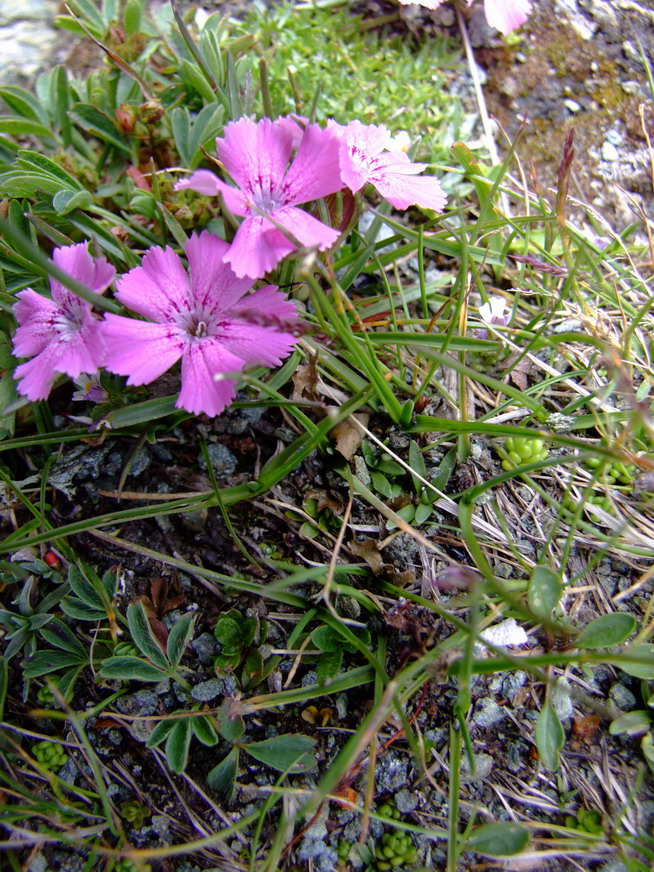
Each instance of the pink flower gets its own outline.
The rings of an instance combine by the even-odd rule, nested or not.
[[[50,278],[52,300],[28,288],[18,293],[14,313],[19,325],[13,340],[15,356],[34,358],[16,367],[19,392],[33,401],[47,398],[57,373],[64,373],[74,378],[84,372],[95,371],[103,363],[104,345],[102,337],[102,322],[92,314],[90,303],[81,299],[55,279]],[[105,291],[114,278],[115,270],[104,258],[94,260],[87,251],[86,242],[54,249],[53,261],[61,270],[99,294]]]
[[[521,26],[527,19],[532,9],[531,0],[484,0],[485,14],[488,24],[505,35]],[[445,0],[399,0],[402,4],[407,5],[416,2],[420,5],[431,10],[436,10]],[[468,0],[469,6],[474,0]]]
[[[331,122],[329,127],[338,134],[341,141],[340,164],[343,182],[355,193],[360,190],[368,183],[372,183],[381,195],[397,209],[405,209],[412,205],[440,212],[444,207],[447,199],[437,179],[433,177],[415,177],[425,168],[425,164],[411,162],[404,151],[398,150],[390,133],[384,125],[364,125],[357,119],[344,126]]]
[[[242,118],[226,126],[223,139],[216,140],[219,159],[238,187],[227,185],[212,172],[205,170],[196,171],[188,178],[177,183],[176,190],[189,188],[207,195],[222,194],[228,208],[235,214],[245,218],[237,232],[225,260],[231,264],[236,276],[257,279],[276,266],[281,259],[301,245],[326,250],[336,241],[339,233],[297,207],[337,191],[342,187],[338,157],[338,143],[333,134],[314,124],[307,125],[303,132],[294,159],[290,161],[299,126],[284,119],[276,123],[266,118],[258,122]]]
[[[111,314],[105,317],[104,336],[107,347],[106,366],[110,371],[127,376],[129,386],[153,382],[181,358],[182,387],[177,406],[195,414],[219,415],[235,396],[234,378],[220,378],[221,374],[241,372],[248,364],[278,365],[290,352],[297,339],[288,331],[296,322],[297,314],[293,303],[286,300],[276,287],[267,285],[246,296],[252,285],[251,279],[237,278],[227,262],[229,244],[207,231],[190,238],[185,249],[191,276],[186,271],[179,256],[170,248],[153,247],[145,254],[141,266],[131,270],[118,281],[116,297],[123,304],[148,320],[143,321]]]
[[[521,26],[527,19],[532,10],[531,0],[484,0],[485,14],[487,23],[505,35]],[[474,0],[468,0],[469,6]]]

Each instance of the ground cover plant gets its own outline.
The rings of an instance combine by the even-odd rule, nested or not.
[[[60,24],[100,48],[103,59],[81,78],[58,66],[40,77],[34,90],[0,86],[2,345],[0,470],[3,506],[0,690],[3,856],[9,869],[164,870],[595,868],[619,860],[629,872],[651,868],[654,654],[650,597],[653,523],[651,247],[634,242],[635,226],[615,231],[591,208],[568,200],[575,140],[566,142],[555,192],[528,181],[514,143],[503,162],[492,166],[471,110],[444,86],[465,73],[455,41],[411,43],[397,8],[377,20],[341,5],[256,7],[241,21],[143,4],[75,1]]]

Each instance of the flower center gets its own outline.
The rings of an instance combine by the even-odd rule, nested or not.
[[[280,201],[279,194],[273,190],[271,180],[258,179],[252,186],[250,192],[250,201],[252,206],[256,209],[263,212],[269,213],[283,205]]]
[[[53,326],[56,331],[62,339],[69,339],[82,328],[84,321],[84,307],[76,305],[71,305],[67,307],[59,309],[57,313],[54,317]]]
[[[201,340],[214,335],[218,326],[217,318],[210,310],[205,307],[200,307],[193,310],[180,313],[177,319],[179,327],[183,333],[186,340],[194,341]]]

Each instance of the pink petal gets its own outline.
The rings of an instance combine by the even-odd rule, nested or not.
[[[375,182],[378,192],[397,209],[405,209],[412,205],[416,205],[424,209],[429,209],[440,212],[444,209],[447,198],[437,178],[425,176],[416,177],[394,172],[389,172]]]
[[[399,0],[400,3],[404,5],[410,5],[415,2],[424,7],[428,9],[433,10],[437,9],[445,0]]]
[[[276,266],[282,258],[294,250],[296,246],[291,242],[267,220],[260,216],[246,217],[240,226],[232,242],[229,252],[225,257],[225,261],[231,265],[235,273],[239,278],[248,277],[252,279],[259,278]]]
[[[321,250],[325,250],[331,247],[340,235],[338,231],[324,224],[302,209],[291,206],[284,209],[276,210],[272,215],[276,222],[285,229],[305,247],[316,247]]]
[[[227,208],[235,214],[242,216],[247,214],[249,207],[246,199],[240,191],[222,181],[213,173],[207,170],[198,170],[188,178],[178,181],[175,186],[175,190],[190,189],[208,196],[215,196],[222,194]]]
[[[286,176],[284,187],[286,202],[290,205],[299,205],[334,193],[343,187],[339,162],[340,142],[333,130],[321,128],[318,124],[307,125],[295,158]]]
[[[224,331],[220,338],[221,343],[228,349],[248,364],[271,366],[277,366],[290,353],[297,342],[298,338],[289,333],[279,332],[272,327],[247,324],[240,322],[233,322],[225,326]]]
[[[251,287],[252,283],[251,279],[237,278],[231,267],[224,259],[230,247],[226,242],[208,231],[203,231],[199,236],[194,234],[189,238],[185,252],[189,263],[193,295],[196,305],[204,305],[215,311],[221,312],[230,309]]]
[[[248,191],[255,185],[260,185],[265,188],[274,188],[283,180],[291,154],[293,139],[293,131],[286,126],[281,126],[266,118],[256,122],[246,118],[242,118],[237,121],[231,122],[225,127],[223,139],[217,137],[216,144],[219,157],[227,172],[238,186]]]
[[[128,308],[154,321],[161,322],[171,321],[177,312],[188,308],[192,298],[190,282],[181,260],[172,248],[152,247],[143,257],[142,266],[134,268],[120,278],[117,284],[116,298]]]
[[[485,0],[485,15],[489,26],[493,27],[502,33],[506,34],[520,27],[527,19],[532,10],[532,8],[530,0]]]
[[[226,349],[217,341],[208,341],[187,344],[182,360],[182,388],[176,405],[194,414],[204,413],[210,416],[219,415],[235,396],[234,379],[215,380],[214,375],[221,373],[239,373],[243,367],[243,360]]]
[[[169,369],[183,355],[184,343],[175,328],[168,324],[154,324],[112,314],[107,314],[103,324],[103,332],[107,349],[105,365],[109,371],[129,377],[127,384],[132,385],[146,384],[153,381]]]
[[[115,269],[103,258],[95,259],[89,254],[86,243],[54,248],[52,261],[63,271],[95,292],[102,294],[113,280],[115,275]],[[51,279],[52,297],[59,303],[66,303],[70,298],[76,296],[57,280]]]
[[[292,138],[292,145],[293,149],[297,150],[304,134],[304,130],[308,123],[308,119],[299,115],[289,115],[278,118],[275,123],[280,127],[290,131]]]
[[[84,320],[81,328],[60,341],[60,356],[54,368],[59,372],[63,372],[74,378],[83,373],[96,372],[104,362],[105,346],[102,321],[95,319],[88,309],[84,314]]]
[[[17,294],[17,301],[12,309],[19,324],[13,339],[14,354],[19,357],[30,357],[43,351],[55,335],[53,321],[57,314],[58,308],[54,302],[31,289],[27,289]]]
[[[267,285],[243,297],[238,304],[232,307],[229,313],[230,317],[238,318],[261,324],[268,323],[274,326],[289,326],[295,324],[297,320],[297,309],[294,301],[286,299],[285,295],[273,285]]]
[[[31,360],[19,365],[15,371],[15,377],[18,382],[18,391],[32,401],[47,399],[56,375],[54,365],[57,361],[57,350],[55,346],[51,345]]]
[[[392,135],[385,125],[364,124],[358,120],[353,120],[342,128],[342,139],[350,149],[357,149],[369,156],[375,156],[386,150],[390,149],[392,145]]]

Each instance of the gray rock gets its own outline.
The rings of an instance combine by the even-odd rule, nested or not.
[[[32,859],[28,868],[28,872],[48,872],[48,863],[46,859],[39,853]]]
[[[475,770],[472,774],[467,755],[463,755],[461,766],[461,781],[464,783],[469,783],[477,781],[486,777],[490,774],[494,764],[494,760],[492,756],[484,753],[474,754]]]
[[[620,155],[618,150],[612,142],[606,141],[602,144],[601,153],[602,160],[609,162],[614,162],[619,160]]]
[[[233,474],[236,469],[238,461],[236,457],[231,450],[221,443],[213,443],[207,446],[207,451],[213,470],[217,476],[227,476]],[[206,470],[206,465],[202,456],[200,459],[200,467]]]
[[[220,679],[216,678],[201,682],[197,684],[192,688],[191,693],[192,698],[197,701],[206,702],[214,699],[224,693],[224,682]]]
[[[129,472],[128,477],[138,477],[148,468],[151,462],[151,458],[147,449],[144,447],[137,452],[132,461]]]
[[[608,695],[618,708],[625,711],[630,711],[635,709],[637,705],[637,700],[634,694],[620,682],[616,682],[611,688]]]
[[[408,814],[415,810],[419,806],[422,797],[417,791],[406,788],[402,788],[395,796],[395,803],[397,810],[403,814]]]
[[[512,704],[518,691],[518,690],[524,686],[528,678],[527,673],[521,670],[516,670],[516,671],[508,674],[502,681],[502,693]]]
[[[153,714],[157,711],[158,705],[158,698],[156,693],[151,690],[144,690],[118,698],[116,702],[116,706],[121,713],[132,716],[148,716]]]
[[[297,851],[297,858],[301,861],[313,861],[313,869],[317,872],[333,872],[338,861],[338,857],[336,849],[328,845],[324,841],[319,840],[304,838],[301,843]]]
[[[407,758],[391,751],[378,763],[376,775],[376,784],[378,792],[383,793],[389,792],[394,793],[406,785],[407,781],[408,768],[409,762]]]
[[[573,713],[573,704],[570,695],[570,685],[566,678],[562,678],[557,681],[552,692],[552,704],[555,711],[561,721],[569,719]]]
[[[213,635],[205,632],[196,639],[191,642],[191,646],[201,663],[206,664],[212,663],[218,652],[219,647],[217,641]]]
[[[472,719],[474,724],[483,728],[487,728],[500,721],[506,717],[506,710],[500,706],[492,698],[483,698],[477,701]]]

